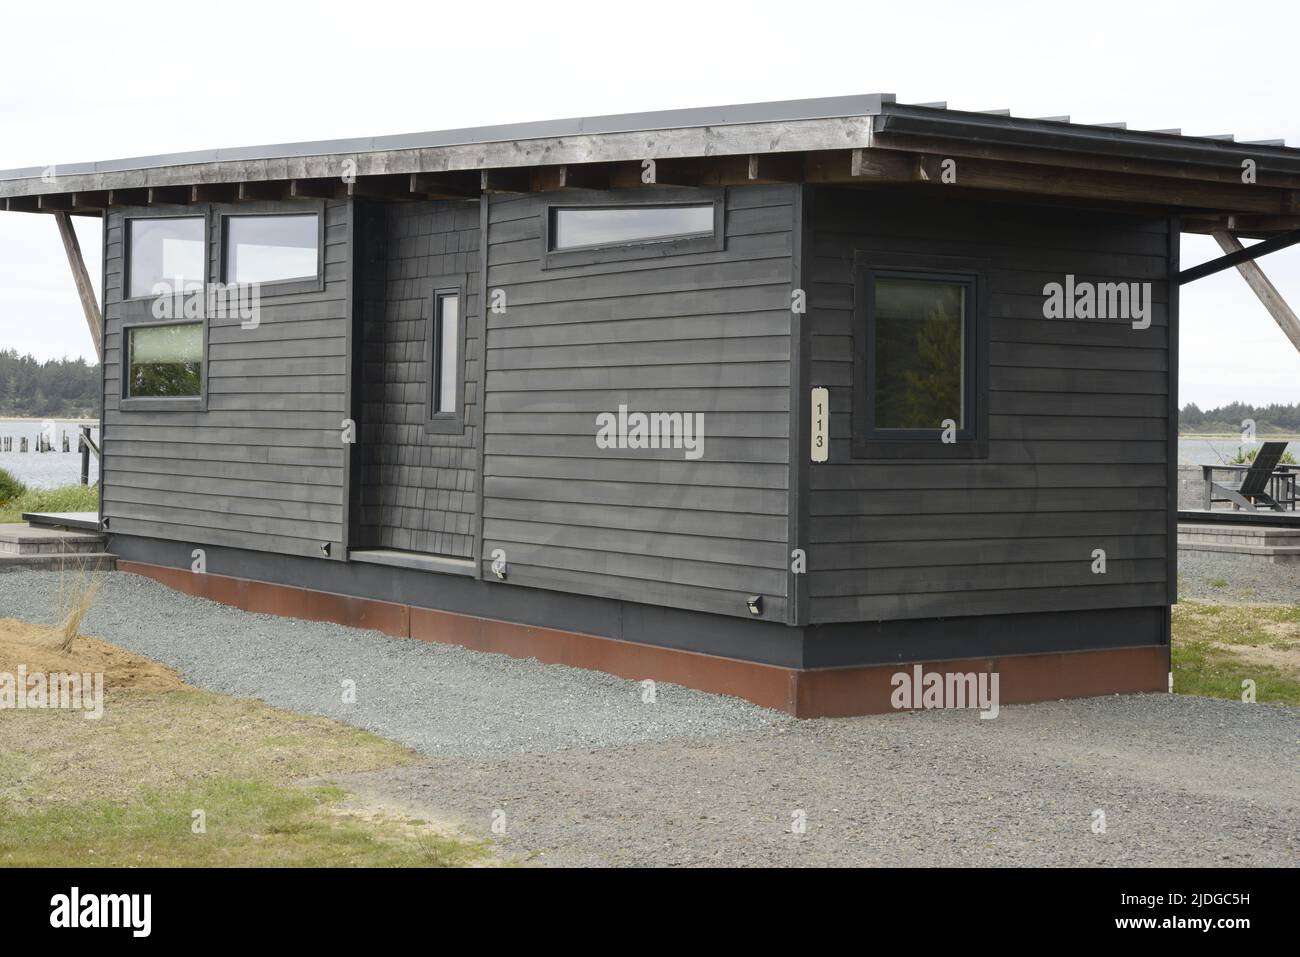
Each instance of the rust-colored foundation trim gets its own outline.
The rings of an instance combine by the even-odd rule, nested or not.
[[[272,583],[206,574],[138,562],[118,561],[118,570],[143,575],[183,592],[257,612],[375,629],[393,636],[454,644],[477,650],[600,671],[634,680],[650,679],[738,697],[803,718],[851,716],[892,711],[893,676],[902,671],[911,672],[913,663],[801,670],[560,630],[513,623]],[[998,673],[1001,705],[1118,693],[1165,692],[1170,661],[1166,645],[1127,648],[923,662],[924,672],[957,673]]]

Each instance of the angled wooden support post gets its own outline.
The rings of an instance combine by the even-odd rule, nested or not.
[[[1262,270],[1255,260],[1238,263],[1236,268],[1285,333],[1297,350],[1300,351],[1300,320]],[[1225,254],[1231,254],[1244,248],[1238,239],[1226,230],[1215,230],[1212,234]]]
[[[83,311],[99,360],[103,363],[103,324],[101,312],[88,274],[84,262],[78,240],[72,225],[69,213],[62,211],[53,212],[57,224],[77,289]]]

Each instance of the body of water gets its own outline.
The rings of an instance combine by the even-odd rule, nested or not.
[[[1300,436],[1272,435],[1264,436],[1253,442],[1242,442],[1239,436],[1228,438],[1208,438],[1183,435],[1179,437],[1178,446],[1179,465],[1212,465],[1221,464],[1235,456],[1239,450],[1257,449],[1266,441],[1289,441],[1287,451],[1300,461]]]
[[[49,420],[0,418],[0,438],[13,437],[14,452],[0,452],[0,467],[7,470],[26,485],[41,488],[50,488],[79,483],[80,458],[76,444],[79,422],[67,420],[55,420],[55,449],[61,449],[61,435],[68,432],[73,452],[54,451],[45,453],[32,452],[44,423]],[[1290,451],[1300,459],[1300,436],[1267,436],[1252,443],[1241,442],[1239,437],[1224,438],[1181,436],[1178,443],[1179,465],[1219,464],[1235,455],[1239,449],[1257,448],[1265,440],[1287,440],[1291,442]],[[98,481],[98,458],[92,453],[90,463],[90,480]],[[28,438],[29,452],[17,452],[20,437]],[[98,443],[98,425],[92,424],[92,435]]]
[[[82,422],[69,420],[15,419],[0,418],[0,439],[12,438],[13,452],[0,451],[0,466],[26,485],[35,488],[52,488],[80,483],[80,456],[77,439]],[[54,422],[54,452],[35,452],[38,438],[47,422]],[[99,461],[92,451],[90,458],[90,479],[92,483],[98,481]],[[61,442],[64,432],[68,433],[71,451],[63,454]],[[98,423],[86,423],[92,425],[92,436],[98,444],[99,432]],[[20,439],[25,437],[28,442],[28,453],[19,452]]]

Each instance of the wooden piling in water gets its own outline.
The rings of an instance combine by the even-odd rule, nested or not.
[[[81,456],[80,465],[80,484],[84,486],[89,485],[90,430],[90,426],[82,425],[79,431],[79,448]]]

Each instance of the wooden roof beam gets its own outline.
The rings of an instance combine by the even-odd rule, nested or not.
[[[190,190],[182,186],[148,187],[147,200],[148,206],[185,204],[189,202]]]
[[[67,212],[55,212],[55,218],[78,293],[79,298],[92,340],[101,364],[103,360],[103,320],[97,298],[90,280],[76,235]]]
[[[944,169],[951,156],[915,154],[873,148],[817,154],[808,161],[808,182],[883,184],[922,184],[931,189],[960,188],[978,191],[1082,199],[1187,209],[1275,215],[1293,212],[1298,196],[1290,191],[1264,188],[1257,185],[1206,183],[1184,180],[968,158],[955,160],[955,166]]]
[[[1294,201],[1286,192],[1240,183],[1233,185],[1064,168],[1055,169],[1033,164],[1006,163],[976,159],[958,159],[954,168],[955,184],[974,189],[1085,197],[1123,202],[1152,203],[1169,207],[1273,214],[1289,212],[1287,206]],[[948,157],[926,155],[918,158],[918,173],[921,179],[940,186],[944,184],[942,165]]]
[[[533,171],[532,186],[534,190],[539,192],[574,189],[604,190],[610,188],[611,169],[609,164],[595,163],[591,164],[572,164],[538,167]]]
[[[148,188],[126,188],[124,189],[113,189],[109,191],[108,206],[146,206],[148,202]]]
[[[511,167],[513,168],[485,169],[480,171],[480,190],[484,193],[527,193],[532,191],[532,171],[526,167]]]
[[[190,203],[232,203],[238,198],[238,185],[231,183],[209,183],[190,186]]]
[[[1300,351],[1300,320],[1281,294],[1271,282],[1255,260],[1252,258],[1236,263],[1238,271],[1297,350]],[[1248,252],[1237,239],[1225,230],[1214,233],[1214,237],[1226,255],[1216,262],[1243,255]],[[1300,229],[1291,235],[1291,243],[1300,242]],[[1284,236],[1274,241],[1279,243],[1288,238]],[[1250,247],[1251,252],[1259,247]]]
[[[1211,235],[1220,230],[1226,230],[1236,237],[1251,239],[1266,239],[1278,234],[1300,229],[1300,215],[1278,215],[1274,216],[1253,214],[1238,215],[1225,213],[1188,215],[1181,219],[1182,232]]]
[[[272,201],[280,201],[289,194],[289,184],[285,181],[253,181],[239,183],[236,199],[237,202]]]
[[[109,207],[109,191],[105,190],[77,192],[73,194],[73,202],[74,208],[101,211]]]
[[[434,173],[416,173],[410,174],[408,190],[412,193],[431,198],[477,198],[481,193],[481,176],[472,170]]]
[[[1220,258],[1183,270],[1179,275],[1179,284],[1186,284],[1235,266],[1246,263],[1252,263],[1261,257],[1300,243],[1300,228],[1288,233],[1284,233],[1249,247],[1244,247],[1225,230],[1217,230],[1214,235],[1226,254]]]
[[[872,149],[935,155],[945,157],[981,159],[1050,166],[1213,182],[1228,185],[1243,185],[1242,168],[1235,166],[1211,166],[1132,159],[1095,153],[1079,153],[1067,151],[1004,146],[973,141],[944,139],[903,134],[876,132],[872,139]],[[1286,175],[1259,170],[1256,185],[1274,188],[1300,189],[1300,175]]]
[[[309,198],[328,199],[338,198],[341,192],[346,193],[344,182],[340,179],[294,179],[289,182],[289,188],[286,195],[286,199],[305,199]]]
[[[393,200],[408,200],[419,198],[411,190],[410,174],[382,174],[384,175],[362,176],[356,177],[354,181],[346,184],[346,198],[363,198]]]
[[[43,211],[60,211],[67,212],[73,210],[73,194],[69,193],[44,194],[38,197],[38,210]]]

